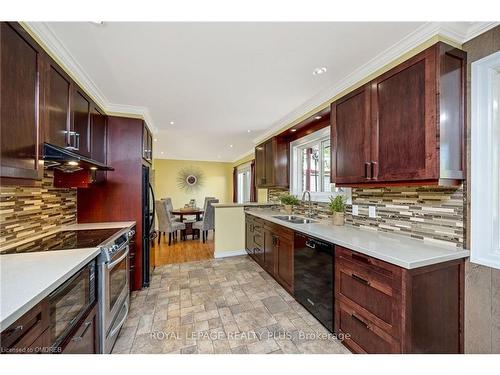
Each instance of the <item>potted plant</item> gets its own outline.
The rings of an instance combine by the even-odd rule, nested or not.
[[[280,197],[280,202],[284,205],[285,211],[287,214],[291,215],[293,210],[293,206],[295,206],[299,204],[299,200],[296,196],[289,194],[285,194]]]
[[[330,202],[329,206],[333,216],[332,215],[333,225],[344,225],[344,220],[346,203],[346,199],[345,197],[341,195],[337,195],[336,197],[330,196]]]

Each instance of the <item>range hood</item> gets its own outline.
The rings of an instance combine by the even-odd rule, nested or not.
[[[66,149],[46,143],[44,143],[44,148],[43,152],[44,156],[44,167],[47,169],[56,169],[66,173],[71,173],[83,170],[87,170],[94,171],[98,170],[105,171],[113,171],[114,169],[100,162],[75,153]]]

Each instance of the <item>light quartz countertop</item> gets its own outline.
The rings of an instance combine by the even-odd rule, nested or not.
[[[305,234],[358,252],[407,269],[412,269],[425,266],[468,257],[470,255],[469,251],[450,245],[409,238],[399,235],[357,228],[349,225],[335,226],[322,222],[307,224],[294,224],[272,217],[278,215],[284,215],[276,211],[255,209],[247,211],[247,213]]]
[[[90,261],[99,255],[100,251],[99,247],[78,249],[0,255],[0,331],[2,331],[50,294]],[[117,228],[132,228],[135,224],[134,220],[127,222],[111,222],[76,224],[65,226],[60,230],[79,230]]]
[[[249,202],[245,203],[215,203],[211,205],[216,208],[222,208],[241,207],[259,207],[274,206],[278,204],[276,203],[264,203],[252,202]]]
[[[99,229],[122,228],[131,228],[136,225],[136,221],[127,221],[123,222],[111,222],[89,223],[81,223],[64,226],[61,230],[88,230]]]
[[[56,251],[0,255],[0,332],[5,329],[47,296],[100,253],[99,248],[89,248],[85,249],[66,250]]]

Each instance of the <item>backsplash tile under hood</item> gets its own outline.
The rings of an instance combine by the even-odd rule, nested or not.
[[[52,172],[46,170],[44,179],[33,186],[0,186],[0,250],[10,247],[14,243],[57,230],[60,226],[76,223],[76,202],[77,198],[76,189],[58,189],[53,187],[52,183],[53,179]]]
[[[382,231],[395,233],[426,241],[445,243],[460,247],[464,247],[464,187],[457,188],[435,187],[393,187],[371,188],[352,188],[352,201],[354,205],[358,205],[359,211],[357,216],[352,215],[352,205],[347,205],[346,212],[346,224],[355,226],[365,229]],[[313,207],[319,219],[329,220],[331,216],[327,203],[314,202]],[[287,191],[280,189],[268,189],[268,201],[277,202],[280,196]],[[307,210],[307,205],[302,204],[294,209],[295,214],[304,214]],[[368,211],[368,206],[376,206],[377,218],[369,218]]]

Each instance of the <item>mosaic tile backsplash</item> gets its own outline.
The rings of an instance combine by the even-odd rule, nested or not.
[[[353,205],[358,205],[358,216],[352,215],[352,205],[347,205],[346,214],[346,224],[368,229],[395,233],[426,241],[451,243],[461,248],[464,243],[464,205],[465,199],[463,186],[456,188],[434,187],[394,187],[372,188],[352,188],[352,201]],[[326,203],[314,202],[313,207],[319,219],[329,219],[331,215]],[[275,189],[269,189],[268,194],[269,201],[279,201],[279,196],[287,191]],[[369,218],[368,211],[369,206],[376,206],[376,218]],[[308,210],[306,205],[302,204],[293,211],[298,214],[304,213]]]
[[[53,187],[51,172],[46,172],[45,178],[34,186],[29,187],[21,186],[0,186],[0,252],[15,243],[28,239],[33,236],[51,232],[64,225],[76,223],[76,201],[77,197],[76,189],[57,189]]]

